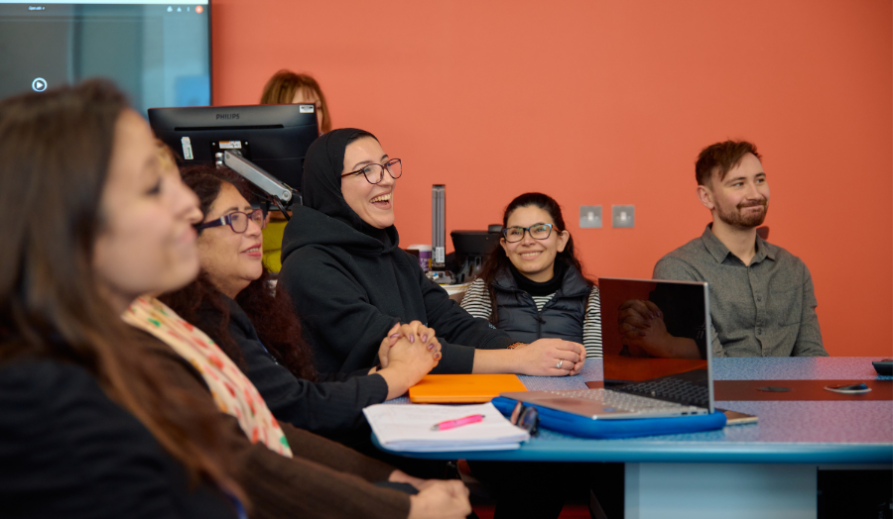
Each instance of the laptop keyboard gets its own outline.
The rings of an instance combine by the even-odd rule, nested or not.
[[[693,405],[705,408],[709,406],[709,396],[707,388],[687,381],[674,378],[665,378],[646,382],[630,384],[611,389],[614,391],[628,393],[654,398],[679,402],[686,402]]]
[[[586,389],[584,390],[570,390],[548,391],[548,393],[567,398],[578,398],[600,402],[606,407],[614,407],[627,411],[640,413],[678,411],[680,415],[687,410],[694,410],[691,406],[683,405],[625,393],[602,389]]]

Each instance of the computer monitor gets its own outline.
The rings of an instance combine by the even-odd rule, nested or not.
[[[54,0],[46,1],[0,0],[0,98],[31,91],[41,92],[64,84],[75,84],[89,78],[102,77],[112,80],[127,94],[134,108],[145,117],[148,108],[155,106],[206,106],[211,104],[211,67],[210,22],[211,8],[208,0],[193,0],[188,3],[157,0]]]
[[[314,104],[287,104],[282,105],[267,105],[167,108],[151,108],[148,112],[150,124],[156,136],[171,148],[178,155],[182,165],[215,165],[226,151],[236,152],[292,188],[300,191],[304,158],[310,145],[319,135]]]

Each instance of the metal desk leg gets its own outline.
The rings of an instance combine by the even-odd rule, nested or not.
[[[776,519],[814,519],[817,515],[817,467],[813,465],[715,464],[627,463],[625,474],[625,518],[630,519],[702,519],[721,517],[725,519]]]

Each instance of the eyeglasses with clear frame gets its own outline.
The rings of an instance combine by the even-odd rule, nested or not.
[[[398,158],[388,160],[385,164],[380,164],[374,163],[366,166],[359,170],[342,174],[341,177],[362,173],[370,184],[376,184],[381,182],[384,178],[384,172],[386,168],[392,178],[396,179],[402,177],[402,161]]]
[[[197,225],[195,229],[199,231],[204,229],[227,225],[236,233],[243,233],[247,231],[249,220],[255,222],[261,229],[265,228],[266,223],[266,219],[263,213],[262,209],[256,209],[248,213],[236,211],[215,220]]]
[[[538,240],[545,240],[550,236],[553,228],[553,224],[538,223],[528,227],[508,227],[503,229],[502,233],[506,242],[511,243],[519,242],[523,240],[525,232],[529,233],[532,238]]]

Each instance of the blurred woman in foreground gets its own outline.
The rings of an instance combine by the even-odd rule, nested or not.
[[[134,296],[161,285],[182,285],[197,273],[198,263],[189,213],[195,204],[194,196],[181,185],[162,186],[158,161],[148,127],[112,85],[90,81],[80,86],[15,97],[0,103],[0,214],[9,232],[0,257],[0,423],[0,502],[4,502],[4,514],[20,517],[237,517],[238,510],[231,498],[245,497],[236,477],[238,470],[222,438],[212,433],[218,413],[201,406],[188,394],[168,386],[152,358],[140,348],[119,317]]]

